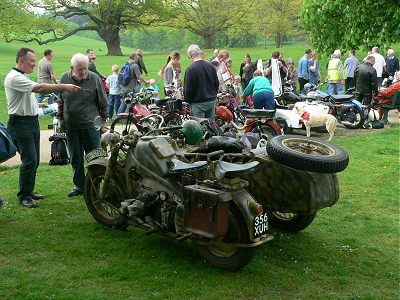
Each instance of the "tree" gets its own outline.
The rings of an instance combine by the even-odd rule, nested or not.
[[[120,30],[124,28],[143,27],[148,26],[163,19],[168,17],[168,0],[162,1],[150,0],[58,0],[27,0],[29,6],[37,9],[44,10],[47,14],[34,16],[34,20],[40,20],[39,24],[45,20],[49,20],[44,24],[48,27],[41,26],[39,29],[35,27],[25,33],[22,39],[20,34],[7,38],[8,41],[17,40],[27,42],[35,41],[40,45],[62,40],[81,31],[96,31],[99,35],[106,43],[108,51],[108,55],[122,55],[120,44]],[[90,21],[84,24],[76,26],[72,28],[57,20],[61,19],[69,21],[72,17],[83,16],[87,17]],[[20,1],[14,0],[5,0],[16,3]]]
[[[302,4],[302,0],[262,0],[260,4],[255,7],[254,15],[256,16],[254,19],[255,27],[259,29],[265,36],[272,36],[275,40],[276,47],[281,49],[284,37],[290,35],[296,30],[298,21],[300,14],[299,12]]]
[[[226,0],[176,0],[175,4],[177,9],[175,11],[178,21],[178,26],[184,28],[193,33],[204,38],[205,48],[210,48],[213,46],[216,35],[219,31],[223,31],[233,27],[241,25],[241,21],[248,11],[249,6],[251,6],[254,1],[237,0],[236,1]]]
[[[400,6],[395,4],[397,1],[379,0],[355,0],[351,2],[344,0],[304,0],[301,17],[301,24],[310,34],[311,41],[316,48],[321,52],[328,53],[336,49],[358,49],[362,47],[370,48],[374,46],[387,45],[400,41]]]

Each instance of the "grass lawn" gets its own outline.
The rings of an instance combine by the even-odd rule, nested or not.
[[[47,198],[41,202],[39,208],[31,210],[20,208],[15,195],[18,187],[18,169],[1,168],[0,192],[6,199],[6,205],[0,216],[0,299],[399,299],[399,125],[382,131],[375,131],[359,136],[338,137],[334,142],[347,149],[351,157],[349,167],[339,175],[341,197],[335,206],[320,211],[312,225],[299,234],[286,234],[272,231],[276,239],[259,247],[254,260],[239,272],[226,272],[210,266],[202,261],[193,244],[176,242],[156,235],[146,237],[143,231],[135,228],[120,231],[102,227],[90,215],[84,203],[83,197],[69,199],[65,196],[72,186],[70,166],[55,167],[40,165],[37,178],[37,191],[46,194]]]

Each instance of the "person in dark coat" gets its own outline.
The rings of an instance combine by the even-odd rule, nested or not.
[[[394,76],[396,72],[400,70],[399,65],[399,60],[396,56],[395,58],[395,52],[393,49],[389,49],[387,52],[386,65],[386,69],[389,76]]]
[[[378,85],[377,72],[373,66],[375,62],[374,56],[370,55],[365,58],[364,63],[359,65],[356,69],[354,75],[355,73],[355,80],[356,96],[358,100],[365,104],[370,104],[372,100],[372,92],[376,97],[378,94]]]

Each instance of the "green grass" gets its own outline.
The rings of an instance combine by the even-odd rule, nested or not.
[[[40,165],[37,177],[37,191],[46,194],[47,198],[41,202],[39,208],[31,210],[20,208],[15,195],[18,187],[18,170],[14,168],[0,168],[0,192],[7,200],[5,208],[0,215],[0,299],[399,299],[399,125],[382,131],[372,131],[364,135],[339,137],[334,142],[348,150],[351,158],[348,168],[338,175],[340,183],[340,199],[334,206],[320,211],[311,226],[297,234],[286,234],[272,231],[276,238],[258,248],[255,258],[247,267],[237,272],[225,272],[210,266],[202,261],[193,244],[176,242],[156,235],[146,237],[142,230],[134,228],[122,231],[102,227],[91,216],[84,203],[83,197],[69,199],[65,196],[72,187],[70,166],[55,167]]]

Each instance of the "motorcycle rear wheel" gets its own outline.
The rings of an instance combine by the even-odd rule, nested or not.
[[[272,211],[269,215],[269,223],[272,227],[288,232],[294,232],[292,233],[298,232],[308,227],[313,221],[316,215],[315,213],[311,214],[302,215],[294,213],[284,213],[277,211]]]
[[[242,268],[250,262],[255,253],[255,248],[246,248],[231,246],[228,243],[249,243],[249,234],[246,223],[243,219],[243,217],[238,208],[231,206],[229,210],[228,221],[228,232],[222,240],[215,241],[214,243],[205,245],[198,245],[198,249],[201,256],[210,264],[226,270],[234,271]]]
[[[278,134],[274,128],[267,123],[263,124],[259,124],[254,126],[250,131],[258,135],[258,138],[261,139],[269,140],[278,135]]]
[[[365,118],[361,117],[363,113],[360,108],[354,105],[351,109],[342,115],[341,122],[346,128],[352,129],[356,129],[361,128],[365,121]]]
[[[137,130],[138,132],[138,128],[136,124],[127,116],[119,116],[112,122],[111,127],[111,129],[114,130],[119,133],[123,136],[128,135],[131,129]]]
[[[119,180],[112,178],[104,200],[99,199],[104,179],[106,168],[101,166],[93,166],[89,169],[85,178],[84,197],[89,211],[97,222],[103,225],[119,229],[125,229],[128,225],[128,220],[124,215],[120,213],[119,209],[122,201],[126,199],[122,188],[119,183]]]

